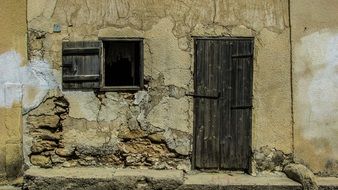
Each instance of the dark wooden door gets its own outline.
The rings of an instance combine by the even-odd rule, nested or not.
[[[251,151],[251,126],[252,92],[253,56],[253,40],[250,38],[212,39],[202,39],[195,39],[195,56],[194,79],[194,95],[194,140],[193,167],[197,169],[217,169],[244,170],[248,169]]]

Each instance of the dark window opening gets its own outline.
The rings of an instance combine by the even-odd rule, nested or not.
[[[123,86],[128,87],[141,87],[141,78],[142,80],[141,71],[142,64],[141,53],[142,41],[120,40],[109,40],[103,41],[104,53],[104,87],[119,87]]]

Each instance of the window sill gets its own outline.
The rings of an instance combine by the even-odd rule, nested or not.
[[[137,91],[141,89],[141,87],[139,86],[104,86],[106,87],[101,87],[100,90],[101,91],[105,92],[110,91]]]

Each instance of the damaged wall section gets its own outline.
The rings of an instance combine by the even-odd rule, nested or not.
[[[110,93],[100,94],[76,92],[68,92],[63,95],[53,97],[49,97],[37,108],[31,111],[27,116],[27,126],[29,129],[29,134],[33,140],[30,150],[30,162],[34,165],[43,167],[62,166],[66,167],[77,166],[144,166],[159,169],[165,169],[176,168],[189,169],[184,167],[189,164],[189,151],[191,135],[187,132],[181,131],[173,128],[167,130],[157,127],[145,122],[139,110],[147,110],[146,106],[150,104],[149,100],[149,96],[145,91],[141,91],[134,95],[127,93]],[[92,117],[89,115],[80,115],[85,112],[93,113]],[[76,109],[84,109],[77,113]],[[78,98],[79,93],[83,96]],[[71,113],[72,108],[75,112]],[[88,105],[86,108],[81,107]]]

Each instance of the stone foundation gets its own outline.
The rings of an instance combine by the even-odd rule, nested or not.
[[[264,146],[259,149],[254,151],[253,154],[253,170],[256,172],[282,172],[284,167],[288,164],[293,162],[293,155],[291,154],[285,154],[283,151],[268,147],[269,146]]]

